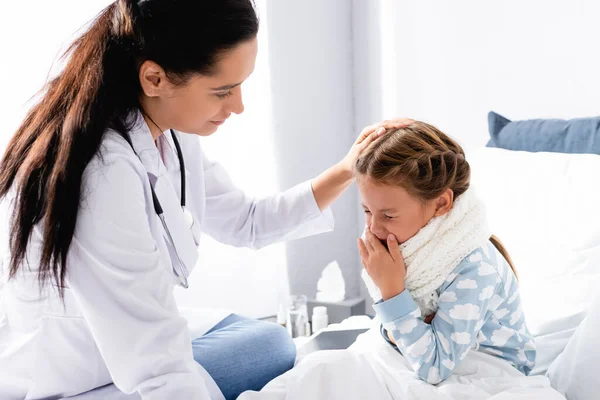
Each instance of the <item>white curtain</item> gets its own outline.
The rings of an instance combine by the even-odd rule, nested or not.
[[[25,2],[12,1],[2,5],[0,16],[0,84],[3,94],[0,98],[0,149],[3,153],[8,141],[20,123],[31,104],[30,99],[43,85],[50,74],[51,67],[84,25],[112,1],[105,0],[70,0],[50,1],[38,0]],[[287,271],[284,245],[275,245],[257,252],[226,247],[205,236],[201,245],[201,267],[192,273],[190,289],[176,291],[176,298],[182,307],[221,307],[250,316],[261,317],[275,314],[280,301],[288,292]],[[266,6],[266,0],[257,0],[257,5],[261,15],[260,48],[255,72],[243,86],[246,110],[241,116],[234,117],[213,136],[202,140],[208,156],[224,165],[237,185],[252,195],[263,196],[278,190],[271,126],[271,113]]]

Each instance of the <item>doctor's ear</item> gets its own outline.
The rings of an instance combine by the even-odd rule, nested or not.
[[[168,78],[163,68],[153,61],[146,60],[140,67],[139,72],[139,78],[142,89],[145,95],[149,97],[158,97],[169,93],[173,89],[174,85]]]
[[[444,215],[452,209],[453,205],[454,198],[454,194],[452,190],[448,188],[435,200],[434,200],[436,205],[435,212],[434,216],[436,217]]]

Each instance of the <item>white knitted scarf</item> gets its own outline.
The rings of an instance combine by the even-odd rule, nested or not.
[[[455,200],[453,207],[449,212],[442,216],[434,218],[414,236],[399,246],[407,268],[405,280],[405,286],[421,310],[422,316],[427,316],[437,311],[438,305],[438,295],[437,290],[464,258],[476,249],[486,244],[491,235],[488,227],[484,205],[476,196],[473,189],[469,189]],[[380,291],[363,268],[362,277],[374,301],[379,301],[381,297]]]

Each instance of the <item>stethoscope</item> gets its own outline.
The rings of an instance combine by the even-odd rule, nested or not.
[[[151,181],[150,186],[155,211],[161,222],[166,234],[166,238],[174,252],[177,263],[173,264],[173,273],[178,280],[178,284],[184,288],[189,288],[188,279],[189,271],[181,259],[175,246],[173,238],[166,223],[163,210]],[[180,168],[181,192],[181,206],[183,213],[184,221],[190,230],[194,224],[194,219],[192,214],[186,207],[186,185],[185,164],[183,154],[178,140],[173,130],[171,128],[170,131],[176,150]],[[133,149],[132,143],[128,141],[130,145]]]

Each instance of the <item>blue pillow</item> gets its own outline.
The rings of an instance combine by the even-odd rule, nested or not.
[[[600,117],[583,118],[567,120],[553,119],[539,119],[519,121],[512,121],[494,112],[489,112],[488,119],[490,138],[487,147],[501,148],[511,150],[537,152],[577,153],[600,154]]]

